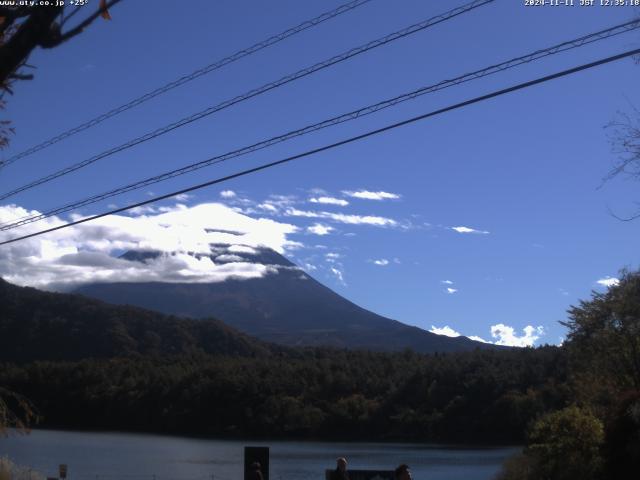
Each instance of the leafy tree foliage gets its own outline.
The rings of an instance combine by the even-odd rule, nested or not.
[[[591,300],[582,302],[569,310],[569,320],[563,324],[568,327],[567,347],[569,351],[576,392],[583,399],[603,408],[609,409],[617,397],[630,390],[640,390],[640,272],[622,272],[619,284],[610,288],[604,293],[593,293]]]
[[[27,431],[30,425],[39,418],[36,409],[28,399],[21,395],[5,388],[0,387],[0,436],[6,435],[7,429],[12,428],[22,431]]]
[[[529,435],[527,451],[537,462],[536,470],[540,478],[559,480],[571,480],[575,479],[592,480],[600,478],[602,466],[602,460],[600,450],[604,440],[604,428],[602,422],[593,414],[589,410],[572,405],[559,411],[548,413],[535,422]]]
[[[563,323],[570,331],[563,349],[567,354],[568,387],[577,404],[548,414],[538,419],[531,429],[525,453],[507,463],[500,476],[501,480],[542,478],[556,480],[579,478],[585,480],[591,479],[624,480],[631,478],[630,472],[640,472],[640,272],[622,271],[618,284],[610,287],[605,293],[594,292],[591,299],[571,308],[568,321]]]

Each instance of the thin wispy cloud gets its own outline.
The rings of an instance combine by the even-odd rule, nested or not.
[[[315,218],[320,218],[329,220],[340,223],[355,225],[368,225],[382,227],[394,227],[399,225],[399,223],[392,219],[385,217],[369,215],[359,215],[345,214],[322,211],[311,211],[301,210],[291,207],[285,210],[285,215],[294,217]]]
[[[270,203],[266,202],[258,205],[258,209],[259,208],[268,212],[274,213],[278,213],[278,208],[274,205]]]
[[[377,191],[360,190],[356,191],[343,191],[342,193],[347,196],[354,198],[362,199],[379,201],[386,200],[392,200],[401,198],[401,195],[393,193],[382,191]]]
[[[185,202],[194,198],[194,195],[190,194],[182,193],[184,194],[179,194],[174,197],[174,199],[181,202]]]
[[[325,196],[321,196],[319,197],[313,197],[309,199],[309,202],[319,204],[333,205],[342,206],[346,206],[350,203],[346,200],[333,197]]]
[[[343,286],[347,286],[346,281],[345,283],[343,271],[336,267],[331,267],[330,269],[331,273],[335,276],[339,283],[343,285]]]
[[[442,280],[441,283],[444,284],[449,285],[453,285],[453,281],[447,280]]]
[[[339,259],[342,258],[342,255],[338,253],[332,252],[325,254],[325,258],[327,262],[334,263]]]
[[[451,230],[453,230],[459,233],[464,234],[488,234],[491,232],[484,230],[480,230],[464,226],[458,226],[456,227],[451,227]]]
[[[374,260],[373,263],[378,266],[386,266],[390,264],[389,260],[385,259],[376,259],[378,260]]]

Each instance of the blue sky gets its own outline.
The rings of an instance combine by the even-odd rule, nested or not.
[[[621,267],[637,268],[640,222],[621,222],[610,214],[631,215],[640,196],[637,183],[618,179],[599,186],[615,160],[604,125],[640,102],[637,86],[640,67],[628,59],[443,115],[294,163],[197,192],[185,205],[223,202],[255,218],[265,218],[299,227],[286,238],[301,245],[287,250],[287,256],[340,294],[372,311],[424,328],[448,326],[458,332],[491,340],[491,325],[509,325],[519,336],[527,325],[545,329],[536,343],[558,343],[565,331],[557,322],[566,318],[565,309],[604,287],[596,282],[616,275]],[[630,7],[525,7],[523,1],[498,1],[265,94],[47,184],[22,193],[2,203],[41,211],[264,139],[429,84],[630,20],[638,12]],[[340,2],[277,2],[232,1],[158,2],[125,2],[111,10],[113,20],[97,22],[81,36],[54,50],[34,52],[29,62],[37,67],[34,81],[18,83],[4,115],[17,129],[5,158],[178,77],[337,6]],[[3,193],[175,120],[465,2],[375,1],[195,81],[10,166],[0,172]],[[640,46],[640,33],[633,32],[418,99],[395,108],[154,186],[150,190],[158,195],[340,139],[520,82]],[[82,209],[81,214],[94,214],[112,204],[120,206],[150,197],[149,188]],[[385,225],[343,223],[336,214],[390,219]],[[396,198],[370,199],[362,191],[392,193]],[[311,202],[322,197],[340,199],[343,205]],[[258,207],[279,202],[279,211]],[[456,226],[488,233],[455,231]]]

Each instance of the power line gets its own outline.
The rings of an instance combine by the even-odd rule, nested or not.
[[[0,242],[0,246],[27,239],[87,222],[142,206],[207,187],[274,167],[329,150],[358,141],[435,116],[513,92],[527,88],[579,72],[629,57],[640,53],[639,48],[585,64],[499,90],[395,123],[352,137],[275,161],[212,180],[124,207],[114,209],[95,215],[54,227]]]
[[[0,195],[0,200],[4,200],[16,194],[73,172],[114,154],[150,140],[227,108],[331,66],[342,62],[355,56],[418,32],[492,2],[496,0],[475,0],[469,3],[387,35],[328,59],[264,85],[239,96],[230,99],[160,128],[106,151],[22,186],[4,194]]]
[[[361,6],[372,0],[354,0],[299,24],[282,32],[215,62],[194,71],[130,101],[77,126],[63,132],[11,157],[4,161],[0,161],[0,168],[6,166],[55,144],[71,136],[93,127],[106,120],[142,104],[158,96],[198,78],[266,48],[276,44],[288,38]],[[65,20],[66,21],[80,9],[76,8]]]
[[[331,118],[242,148],[148,178],[62,206],[47,211],[37,215],[28,215],[0,225],[0,231],[5,231],[104,200],[115,196],[142,188],[219,163],[248,154],[303,135],[365,116],[433,92],[490,75],[556,54],[609,38],[639,28],[640,20],[635,20],[593,33],[518,57],[469,73],[431,85],[346,113]]]

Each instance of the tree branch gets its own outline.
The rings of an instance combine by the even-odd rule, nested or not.
[[[123,0],[111,0],[104,5],[91,15],[75,27],[68,31],[60,34],[47,40],[45,43],[39,44],[44,48],[53,48],[83,32],[84,29],[93,23],[93,22],[110,8]]]
[[[63,7],[41,7],[34,9],[24,22],[19,26],[17,30],[5,44],[0,47],[0,85],[4,85],[9,76],[14,73],[26,60],[33,49],[40,44],[43,39],[50,34],[52,24],[61,11]]]

